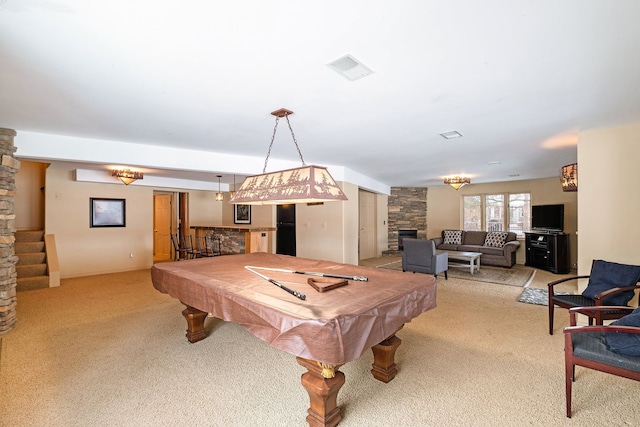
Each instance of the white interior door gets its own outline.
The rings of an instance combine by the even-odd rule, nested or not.
[[[359,190],[359,259],[365,259],[372,258],[377,256],[376,239],[376,213],[375,194],[364,190]]]

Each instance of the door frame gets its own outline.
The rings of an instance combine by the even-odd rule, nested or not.
[[[170,195],[170,203],[171,207],[170,220],[170,233],[173,234],[183,233],[181,225],[186,224],[186,229],[189,230],[188,213],[188,193],[153,190],[153,196],[160,195]],[[172,252],[171,257],[172,261],[177,259],[177,255],[173,249],[173,243],[171,243]],[[153,246],[155,249],[155,231],[153,234]],[[155,210],[155,198],[153,202],[154,203],[153,208]],[[186,206],[186,208],[182,208],[183,202]]]

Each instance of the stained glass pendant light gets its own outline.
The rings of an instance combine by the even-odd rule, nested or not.
[[[276,117],[273,134],[265,162],[262,174],[247,177],[231,199],[230,203],[235,204],[258,205],[289,204],[302,203],[313,203],[348,200],[347,198],[325,167],[312,165],[306,165],[292,129],[288,116],[294,113],[291,111],[283,108],[270,113]],[[302,163],[302,167],[267,173],[266,168],[275,137],[279,121],[283,116],[286,120]]]

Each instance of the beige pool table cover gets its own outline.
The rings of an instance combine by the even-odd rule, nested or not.
[[[257,337],[267,342],[273,347],[304,358],[337,365],[358,359],[365,351],[393,334],[404,324],[426,311],[436,307],[436,281],[432,275],[406,273],[384,269],[365,267],[265,253],[251,253],[156,264],[151,268],[152,282],[156,289],[173,297],[185,304],[209,313],[220,319],[240,324]],[[318,292],[307,283],[308,275],[259,270],[263,274],[307,296],[305,300],[299,299],[247,270],[245,266],[267,267],[298,271],[369,277],[367,282],[349,280],[348,285],[322,293]]]

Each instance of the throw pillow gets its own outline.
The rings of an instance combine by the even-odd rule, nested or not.
[[[447,244],[460,245],[462,242],[462,230],[444,230],[443,233],[444,239],[443,244]]]
[[[484,246],[501,248],[505,245],[508,234],[507,232],[489,232],[485,239]]]
[[[610,332],[605,334],[605,339],[609,349],[617,353],[632,356],[640,356],[640,335],[636,334]],[[636,308],[633,312],[611,323],[611,325],[622,326],[629,326],[640,327],[640,308]]]
[[[582,295],[593,299],[602,292],[618,287],[634,286],[640,279],[640,266],[622,264],[600,260],[595,260],[592,267],[588,284]],[[603,299],[603,304],[607,305],[626,306],[635,294],[633,290],[623,291]]]

